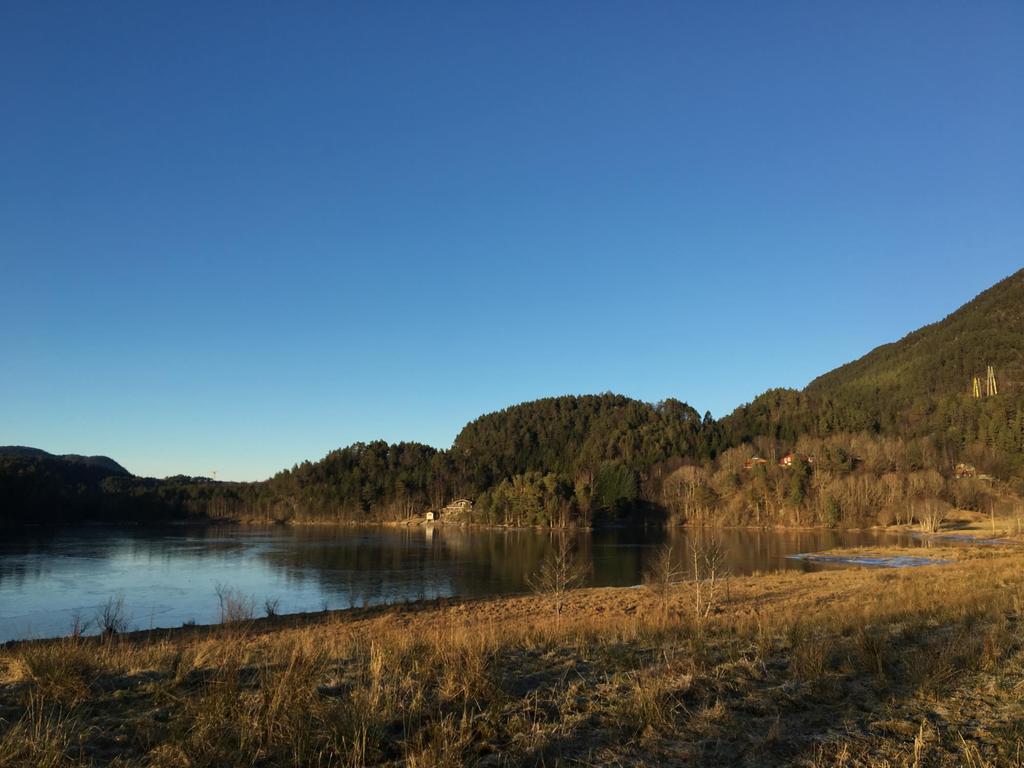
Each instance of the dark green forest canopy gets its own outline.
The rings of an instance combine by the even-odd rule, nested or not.
[[[875,441],[902,440],[901,448],[885,448],[892,459],[876,462],[877,472],[933,470],[949,476],[956,461],[968,461],[1007,484],[1024,484],[1024,269],[996,285],[943,320],[923,328],[812,381],[804,390],[771,389],[717,422],[677,399],[651,404],[614,394],[550,397],[481,416],[465,426],[447,451],[416,443],[360,443],[333,451],[317,462],[304,462],[261,483],[216,483],[206,478],[173,477],[161,481],[134,477],[106,457],[54,456],[33,448],[0,448],[0,523],[71,521],[83,519],[150,520],[204,517],[286,520],[307,518],[362,521],[403,519],[463,496],[477,500],[480,521],[550,524],[569,520],[587,522],[633,514],[663,514],[676,503],[665,495],[684,491],[707,508],[728,504],[733,519],[743,519],[742,509],[768,504],[764,483],[735,470],[735,449],[749,445],[748,453],[781,453],[817,439],[819,450],[848,456],[828,466],[853,468],[853,452],[874,452],[862,439],[843,442],[848,434]],[[972,397],[971,382],[976,375],[983,382],[991,364],[998,384],[998,396]],[[692,479],[679,480],[687,466],[715,474],[717,485]],[[836,496],[817,500],[820,515],[835,515],[840,489]],[[795,485],[784,494],[784,503],[811,498]]]
[[[267,481],[279,514],[312,514],[354,519],[399,519],[420,513],[426,507],[438,508],[457,495],[475,498],[505,482],[516,481],[523,494],[530,483],[547,488],[572,488],[569,499],[577,495],[576,484],[581,472],[593,477],[587,485],[588,500],[614,476],[624,477],[619,486],[635,487],[643,473],[668,457],[712,458],[719,442],[716,425],[685,404],[674,400],[652,405],[616,394],[553,397],[521,404],[476,419],[461,431],[448,452],[413,443],[390,445],[383,442],[356,445],[333,452],[319,462],[302,464]],[[626,493],[605,504],[598,500],[598,509],[635,501],[637,493]],[[548,480],[527,483],[524,478],[544,475]]]
[[[667,400],[655,405],[612,394],[547,398],[515,406],[480,417],[467,425],[455,439],[451,453],[465,469],[474,487],[485,488],[514,475],[534,471],[572,476],[582,470],[593,470],[604,461],[616,461],[639,473],[671,455],[710,459],[718,446],[717,430],[709,415],[705,419],[690,406],[677,400]]]

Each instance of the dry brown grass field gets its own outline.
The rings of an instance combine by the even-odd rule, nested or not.
[[[721,578],[696,611],[696,585],[687,582],[667,589],[583,589],[570,592],[560,614],[552,597],[543,595],[418,605],[233,622],[224,626],[15,644],[0,651],[0,766],[99,766],[180,768],[206,766],[718,766],[1024,766],[1024,549],[978,546],[932,550],[953,563],[912,569],[855,569]]]

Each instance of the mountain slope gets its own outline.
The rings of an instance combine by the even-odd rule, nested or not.
[[[1020,270],[988,289],[944,319],[915,331],[898,341],[878,347],[862,357],[815,379],[806,388],[805,393],[811,397],[862,400],[870,396],[907,402],[922,396],[936,396],[969,393],[973,376],[979,376],[984,387],[986,366],[994,366],[1001,394],[1010,394],[1018,390],[1024,380],[1024,270]]]
[[[926,438],[937,454],[944,457],[936,469],[950,472],[954,456],[987,466],[991,474],[1004,477],[1024,474],[1024,269],[991,287],[941,321],[926,326],[813,380],[804,390],[770,390],[719,421],[725,444],[734,445],[765,438],[780,446],[793,446],[800,436],[823,437],[844,433],[868,433],[903,439]],[[985,396],[986,368],[993,365],[999,392],[995,397]],[[972,397],[972,378],[979,376],[983,397]]]

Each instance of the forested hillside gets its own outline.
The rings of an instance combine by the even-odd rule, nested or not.
[[[928,438],[945,459],[962,456],[985,465],[990,473],[1003,477],[1020,477],[1024,470],[1024,269],[993,286],[943,320],[914,332],[897,342],[881,346],[861,358],[813,380],[804,391],[771,390],[721,421],[725,442],[735,446],[763,435],[791,445],[802,435],[821,437],[842,433],[865,433],[905,438]],[[992,365],[999,392],[994,397],[986,394],[986,370]],[[973,397],[972,380],[979,378],[981,397]]]
[[[317,463],[306,462],[267,481],[251,501],[274,516],[294,519],[310,516],[350,520],[407,518],[429,508],[438,509],[455,496],[476,499],[476,522],[540,524],[624,517],[643,508],[642,482],[659,463],[675,455],[709,460],[718,448],[717,426],[683,403],[674,400],[652,405],[614,394],[548,398],[511,407],[476,419],[463,429],[448,452],[418,444],[361,443],[332,453]]]
[[[0,523],[89,519],[160,519],[211,518],[362,521],[398,520],[418,515],[460,496],[475,500],[470,522],[521,525],[570,525],[632,520],[745,524],[862,525],[907,517],[944,504],[983,510],[1014,504],[1024,489],[1024,274],[1021,270],[947,317],[814,380],[804,391],[772,389],[718,422],[675,399],[652,405],[615,394],[554,397],[513,406],[469,422],[448,451],[413,443],[360,443],[332,452],[318,462],[304,462],[261,483],[217,483],[205,478],[141,479],[104,457],[53,456],[34,449],[0,449]],[[988,365],[993,367],[999,393],[989,393],[984,383]],[[974,376],[983,383],[979,398],[971,390]]]
[[[1009,395],[1020,391],[1024,378],[1024,269],[990,288],[943,320],[926,326],[893,343],[880,346],[863,357],[816,378],[806,388],[807,395],[821,399],[829,398],[860,405],[867,411],[878,410],[888,416],[899,407],[925,398],[971,393],[971,378],[978,375],[984,383],[987,366],[993,366],[998,376],[1000,393]]]
[[[711,458],[718,448],[717,430],[708,413],[704,418],[690,406],[674,399],[653,405],[612,394],[548,398],[512,407],[480,417],[467,425],[455,439],[452,453],[473,488],[483,489],[512,476],[529,472],[542,472],[570,476],[595,468],[603,462],[614,461],[639,474],[670,455]]]

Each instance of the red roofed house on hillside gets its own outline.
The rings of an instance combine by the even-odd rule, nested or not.
[[[790,452],[782,457],[779,461],[779,466],[788,468],[793,465],[794,461],[798,460],[804,463],[810,464],[814,464],[814,457]]]

